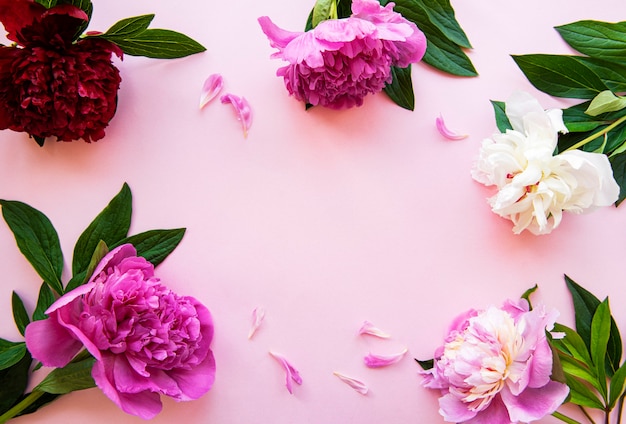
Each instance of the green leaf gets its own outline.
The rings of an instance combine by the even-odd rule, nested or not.
[[[615,204],[619,206],[626,197],[626,153],[623,152],[609,158],[610,163],[613,170],[613,175],[620,188],[620,193],[618,198]]]
[[[571,56],[539,54],[530,54],[528,55],[512,55],[514,60],[531,83],[538,89],[550,95],[558,97],[590,99],[608,88],[597,75],[581,62]]]
[[[14,235],[19,249],[43,280],[50,285],[57,293],[63,293],[61,278],[63,267],[63,258],[58,236],[56,231],[47,217],[37,210],[24,203],[16,201],[0,200],[3,216]]]
[[[559,357],[564,372],[568,374],[579,378],[589,383],[598,390],[601,390],[601,386],[598,379],[596,373],[585,364],[575,359],[568,355],[562,354]]]
[[[102,35],[111,36],[118,36],[120,37],[138,35],[147,29],[154,18],[155,14],[148,14],[146,15],[137,16],[120,20],[112,26]]]
[[[47,393],[56,394],[66,394],[75,391],[95,387],[95,383],[91,375],[91,371],[95,362],[95,358],[88,358],[78,362],[72,362],[62,368],[56,368],[48,374],[40,384],[35,387],[35,390],[39,390]]]
[[[424,5],[421,1],[413,0],[401,0],[395,2],[394,10],[400,13],[407,19],[415,23],[421,31],[425,34],[427,41],[427,49],[423,59],[424,62],[436,68],[448,73],[459,76],[474,76],[478,75],[471,61],[463,51],[459,45],[453,41],[433,22],[429,16],[429,7]],[[436,0],[440,6],[443,2],[442,0]]]
[[[33,135],[29,134],[30,137],[34,139],[37,144],[41,147],[43,147],[46,138],[44,137]]]
[[[40,288],[38,296],[38,300],[35,309],[33,313],[33,321],[42,320],[47,318],[45,311],[54,303],[55,299],[53,294],[51,290],[47,284],[43,283]]]
[[[605,359],[607,359],[607,346],[610,335],[611,325],[611,316],[608,301],[606,298],[596,309],[592,319],[590,338],[590,349],[591,355],[601,387],[600,391],[605,398],[607,393],[606,389],[605,366]]]
[[[23,358],[27,351],[26,346],[24,342],[11,342],[0,338],[0,370],[8,368],[16,364]]]
[[[108,204],[89,225],[85,231],[81,234],[74,248],[72,269],[73,275],[77,274],[86,270],[91,260],[97,245],[102,241],[107,245],[112,245],[127,237],[131,222],[132,208],[132,195],[128,185],[125,182],[121,190]]]
[[[415,360],[422,368],[422,369],[426,371],[432,369],[434,366],[434,359],[426,360],[421,360],[415,359]]]
[[[107,245],[101,240],[96,247],[87,269],[73,276],[71,280],[68,283],[65,289],[66,293],[73,290],[78,287],[88,282],[88,281],[93,274],[96,268],[99,263],[109,251]]]
[[[585,111],[591,102],[584,102],[577,105],[572,106],[563,110],[563,119],[566,126],[570,132],[585,132],[593,130],[609,122],[591,116],[585,113]],[[560,147],[558,151],[563,151]]]
[[[566,352],[574,358],[585,364],[589,367],[593,367],[593,365],[587,345],[576,331],[564,325],[557,323],[555,323],[553,332],[560,332],[566,335],[560,339],[552,339],[550,343],[556,348],[561,351]]]
[[[54,0],[35,0],[36,2],[42,5],[48,9],[56,5],[58,1]]]
[[[604,409],[604,406],[595,393],[583,382],[576,377],[566,374],[566,381],[570,391],[570,402],[574,404],[586,407],[590,407],[596,409]]]
[[[394,0],[397,6],[400,3],[406,3],[408,8],[411,3],[416,3],[422,5],[421,9],[415,8],[416,12],[425,11],[430,21],[451,41],[463,48],[472,48],[471,44],[465,33],[456,19],[455,12],[449,1],[450,0]]]
[[[154,265],[155,267],[163,261],[177,246],[183,238],[185,231],[184,227],[179,229],[161,230],[152,230],[128,237],[110,248],[112,249],[123,244],[130,243],[135,246],[138,255],[143,257]]]
[[[393,66],[391,69],[392,81],[391,83],[386,85],[384,89],[385,93],[389,96],[393,102],[405,109],[413,111],[415,101],[411,75],[411,64],[406,68],[401,68]]]
[[[622,109],[626,108],[626,98],[616,96],[614,93],[609,90],[605,90],[597,95],[591,102],[588,108],[585,112],[589,115],[593,116],[597,116],[604,113],[618,111]]]
[[[169,59],[180,58],[205,51],[207,49],[191,38],[175,31],[163,29],[148,29],[136,34],[122,35],[112,35],[102,34],[98,36],[112,42],[122,49],[125,54],[133,56],[143,56],[151,58]]]
[[[626,65],[622,65],[596,58],[592,58],[584,56],[571,56],[581,63],[586,66],[602,80],[611,91],[616,92],[622,92],[626,91]]]
[[[15,364],[7,368],[0,370],[0,416],[10,409],[19,401],[27,387],[29,374],[29,370],[32,360],[31,355],[26,352]]]
[[[609,409],[612,409],[614,407],[617,400],[622,394],[624,391],[624,384],[626,380],[626,363],[624,363],[614,374],[610,381],[609,400]]]
[[[526,300],[528,303],[531,310],[532,310],[532,304],[530,300],[530,296],[538,289],[538,285],[536,283],[534,286],[528,289],[522,294],[521,298]]]
[[[626,22],[611,23],[589,20],[586,20],[555,27],[555,28],[566,42],[572,47],[578,51],[589,56],[626,64]]]
[[[338,0],[337,3],[337,12],[338,18],[346,18],[350,16],[351,16],[351,10],[352,0]]]
[[[572,296],[574,306],[576,329],[578,333],[587,346],[591,347],[591,329],[593,317],[600,303],[599,299],[579,285],[566,275],[565,276],[566,285]],[[606,372],[610,378],[620,366],[622,351],[622,343],[620,333],[614,320],[611,316],[611,323],[610,334],[607,346],[607,351]]]
[[[312,18],[312,27],[314,28],[321,22],[330,19],[337,19],[337,5],[336,0],[317,0],[313,9]]]
[[[24,337],[25,328],[30,322],[29,316],[22,300],[14,290],[12,293],[12,309],[14,321],[20,334]]]
[[[505,103],[501,101],[496,101],[490,100],[491,103],[494,110],[496,123],[497,127],[500,132],[505,133],[509,129],[513,129],[511,124],[505,111]]]

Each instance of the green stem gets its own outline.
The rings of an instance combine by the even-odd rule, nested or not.
[[[14,406],[6,412],[0,416],[0,424],[4,424],[5,423],[12,418],[13,418],[18,414],[23,411],[41,397],[45,392],[37,390],[34,390],[26,396],[23,400]]]
[[[552,413],[552,416],[568,424],[581,424],[580,422],[573,419],[560,413],[557,411],[556,411]]]
[[[596,424],[594,420],[593,419],[583,407],[579,405],[579,409],[582,411],[585,416],[589,421],[592,424]]]
[[[565,151],[574,150],[579,148],[594,140],[599,137],[604,135],[622,123],[626,121],[626,115],[620,118],[613,123],[602,130],[582,140],[565,150]]]

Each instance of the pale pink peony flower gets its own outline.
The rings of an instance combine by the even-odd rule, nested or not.
[[[483,141],[479,157],[472,170],[473,178],[484,185],[497,187],[498,193],[489,199],[493,212],[512,221],[514,225],[513,231],[517,234],[527,229],[534,234],[547,234],[559,225],[564,211],[575,213],[587,212],[602,206],[608,206],[615,202],[619,195],[619,187],[614,178],[609,160],[604,154],[585,152],[578,150],[567,151],[554,155],[559,132],[568,132],[562,120],[562,111],[558,109],[544,111],[537,100],[527,93],[517,91],[506,101],[506,114],[513,128]]]
[[[266,16],[259,18],[259,22],[271,45],[279,50],[273,57],[281,58],[290,64],[277,70],[277,75],[283,77],[287,90],[298,99],[312,105],[320,105],[335,109],[348,108],[361,105],[366,94],[379,92],[392,80],[391,66],[405,67],[422,59],[426,49],[426,38],[415,24],[393,11],[394,2],[382,7],[377,0],[353,0],[352,5],[352,15],[348,18],[321,21],[313,30],[305,32],[292,32],[281,29]]]
[[[96,360],[92,370],[92,375],[98,387],[125,412],[147,419],[154,417],[162,409],[160,393],[181,401],[197,399],[210,389],[215,377],[215,362],[210,346],[213,335],[213,322],[209,310],[193,297],[177,295],[161,284],[154,274],[153,265],[141,257],[137,257],[135,248],[128,243],[109,252],[98,265],[88,283],[67,293],[56,301],[46,312],[49,318],[28,324],[25,336],[28,349],[35,358],[47,366],[64,367],[84,346]]]
[[[436,351],[434,368],[423,372],[425,378],[422,384],[428,388],[440,390],[442,395],[439,400],[440,412],[446,422],[463,423],[493,423],[504,424],[535,421],[553,412],[563,403],[569,392],[567,385],[550,380],[553,366],[552,353],[544,332],[551,329],[558,314],[555,310],[547,311],[545,307],[537,307],[530,312],[527,300],[521,299],[517,302],[509,301],[501,308],[491,307],[482,311],[470,310],[455,319],[445,340],[445,344]]]

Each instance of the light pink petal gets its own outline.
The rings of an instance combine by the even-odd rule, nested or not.
[[[200,110],[205,106],[219,94],[223,87],[223,77],[219,74],[211,74],[205,81],[202,88],[199,106]]]
[[[391,337],[389,334],[381,330],[368,321],[364,321],[363,325],[361,327],[358,332],[359,336],[360,335],[366,334],[381,338],[387,338]]]
[[[265,317],[265,311],[262,307],[258,307],[253,310],[252,315],[252,325],[248,335],[248,339],[251,339],[257,331]]]
[[[248,131],[251,125],[252,121],[252,111],[250,106],[248,102],[244,97],[240,97],[232,94],[226,94],[221,97],[221,101],[224,105],[228,103],[232,104],[237,114],[238,120],[241,121],[244,133],[244,137],[247,137]]]
[[[371,353],[364,357],[365,365],[371,368],[375,368],[387,366],[395,363],[400,361],[408,351],[406,348],[400,352],[395,354],[385,355],[377,355]]]
[[[453,140],[458,140],[463,139],[469,136],[466,134],[460,135],[448,129],[446,126],[442,116],[436,117],[436,125],[437,129],[441,135],[448,139]]]
[[[350,377],[344,375],[338,372],[332,373],[340,379],[340,380],[348,385],[360,394],[365,395],[367,394],[369,389],[365,383]]]
[[[548,384],[540,388],[528,388],[516,397],[510,391],[505,388],[500,393],[509,415],[512,422],[529,422],[538,420],[555,411],[564,401],[569,393],[569,389],[567,385],[550,380]]]
[[[270,355],[278,361],[282,365],[285,370],[286,374],[286,387],[290,394],[294,393],[293,392],[292,387],[292,381],[300,385],[302,384],[302,379],[299,374],[298,370],[283,356],[270,351]]]

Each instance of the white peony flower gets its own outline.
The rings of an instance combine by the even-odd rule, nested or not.
[[[516,92],[507,100],[505,109],[508,118],[513,128],[483,141],[479,157],[472,170],[472,175],[475,180],[487,186],[495,185],[499,192],[489,199],[493,212],[512,221],[516,235],[526,229],[535,234],[548,234],[561,223],[563,211],[581,213],[598,207],[611,205],[619,197],[619,187],[614,178],[608,158],[604,154],[584,152],[579,150],[567,151],[557,155],[553,154],[557,145],[558,133],[567,131],[562,119],[562,111],[558,109],[544,111],[536,99],[524,92]]]

